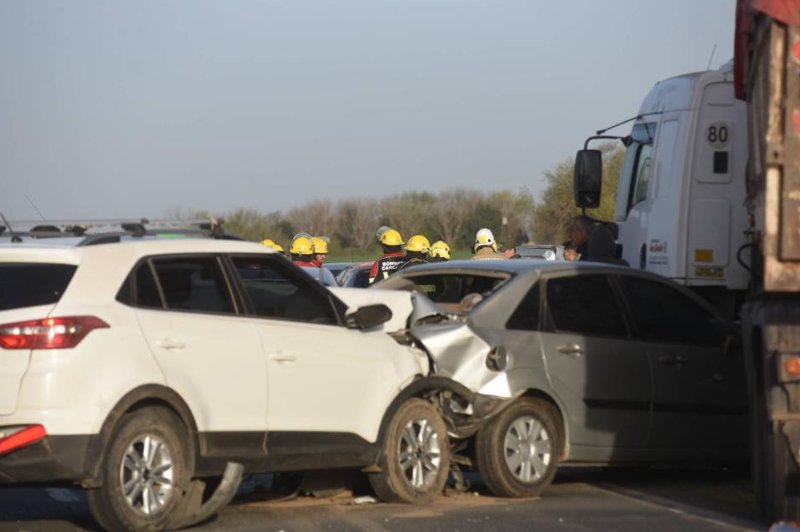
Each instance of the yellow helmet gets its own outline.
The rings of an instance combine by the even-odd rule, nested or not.
[[[284,248],[279,244],[275,242],[271,239],[268,238],[263,240],[260,243],[265,246],[270,247],[277,251],[282,253],[284,252]]]
[[[441,240],[431,244],[429,253],[432,258],[437,258],[445,260],[451,260],[451,249],[447,243]]]
[[[424,235],[417,234],[410,237],[406,245],[405,249],[408,251],[415,252],[428,253],[431,246],[429,241]]]
[[[294,255],[310,255],[314,254],[314,244],[312,238],[304,235],[297,235],[293,238],[289,252]]]
[[[328,242],[324,237],[320,237],[314,236],[312,239],[314,247],[314,254],[328,254]]]
[[[380,239],[381,244],[385,246],[400,246],[405,243],[403,240],[401,234],[397,230],[389,228],[381,234]]]

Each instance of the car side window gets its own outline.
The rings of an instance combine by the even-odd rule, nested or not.
[[[257,257],[237,256],[232,258],[242,284],[249,298],[254,313],[262,317],[323,324],[338,324],[338,320],[330,299],[313,287],[314,282],[308,275],[294,276],[289,268],[278,260],[268,257]]]
[[[145,262],[140,264],[135,273],[136,285],[135,302],[136,306],[146,308],[163,308],[163,304],[149,263]]]
[[[627,328],[623,315],[611,286],[606,276],[600,275],[578,275],[580,276],[553,278],[546,281],[547,307],[554,332],[570,332],[593,336],[627,337]]]
[[[539,330],[540,302],[540,283],[537,282],[529,291],[522,300],[506,324],[506,329],[519,330]]]
[[[633,276],[621,276],[620,281],[633,318],[638,335],[644,340],[653,342],[715,346],[721,346],[723,339],[719,322],[713,314],[676,288],[663,283]]]
[[[167,309],[222,313],[234,313],[234,304],[218,259],[212,255],[205,257],[176,257],[154,258],[152,262],[165,299]]]

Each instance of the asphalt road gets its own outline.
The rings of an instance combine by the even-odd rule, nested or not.
[[[486,493],[476,478],[471,478],[474,487],[465,492],[450,490],[434,504],[419,506],[365,502],[357,505],[351,491],[325,498],[304,496],[289,500],[277,500],[276,492],[264,489],[256,479],[217,517],[198,528],[204,530],[247,530],[296,532],[313,531],[481,531],[496,530],[525,531],[529,530],[682,531],[765,530],[769,524],[759,519],[745,473],[716,469],[630,469],[562,468],[553,484],[541,498],[521,500],[495,498]],[[1,487],[0,492],[0,531],[52,531],[91,530],[94,526],[80,491],[72,489]]]

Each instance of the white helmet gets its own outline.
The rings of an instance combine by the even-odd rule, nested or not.
[[[491,246],[494,251],[497,251],[497,246],[495,238],[491,230],[487,228],[482,228],[477,232],[475,240],[474,249],[477,252],[479,248],[487,246]]]

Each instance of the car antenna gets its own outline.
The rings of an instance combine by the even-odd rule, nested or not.
[[[13,243],[17,243],[22,242],[22,240],[19,236],[15,234],[12,228],[9,223],[5,217],[1,212],[0,215],[0,219],[2,219],[3,223],[8,230],[11,236],[11,242]]]
[[[716,49],[717,45],[716,42],[713,46],[709,60],[707,66],[706,71],[710,70],[710,68]]]
[[[42,221],[46,221],[46,218],[45,218],[37,207],[32,200],[27,194],[23,194],[24,196],[42,220]]]

